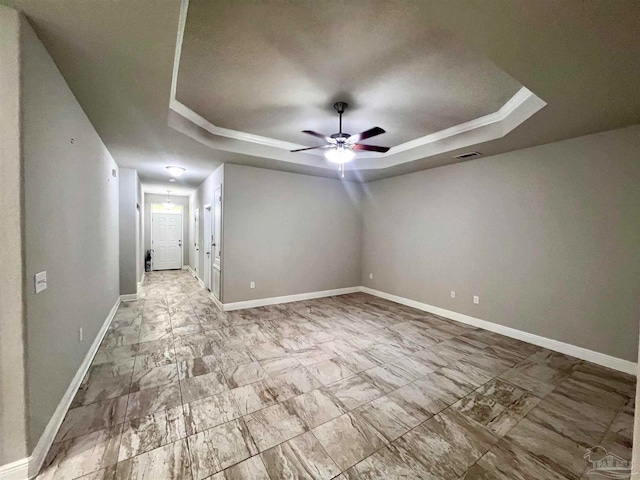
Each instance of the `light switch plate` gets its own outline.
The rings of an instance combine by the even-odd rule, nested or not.
[[[42,271],[42,272],[37,273],[34,278],[35,292],[37,294],[47,289],[47,282],[46,271]]]

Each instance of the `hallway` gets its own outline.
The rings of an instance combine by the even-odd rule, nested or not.
[[[285,478],[342,479],[376,478],[483,479],[585,479],[590,465],[584,457],[587,448],[598,445],[628,460],[631,456],[635,378],[499,335],[474,328],[364,294],[353,294],[231,312],[220,312],[193,277],[183,270],[147,273],[141,301],[122,303],[60,430],[38,479],[279,479]]]

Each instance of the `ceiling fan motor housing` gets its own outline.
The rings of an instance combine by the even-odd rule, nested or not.
[[[344,113],[344,112],[348,106],[348,104],[344,102],[336,102],[334,105],[334,109],[340,114]]]

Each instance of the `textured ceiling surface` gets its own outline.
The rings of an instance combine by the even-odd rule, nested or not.
[[[216,126],[300,144],[318,143],[300,131],[310,129],[329,134],[338,132],[338,117],[332,107],[335,101],[347,101],[350,107],[344,117],[344,130],[353,134],[378,125],[388,132],[373,142],[391,147],[498,111],[522,86],[485,57],[469,50],[453,33],[436,27],[427,28],[410,2],[368,2],[360,5],[335,2],[230,2],[226,0],[190,0],[181,52],[176,99]]]
[[[287,26],[274,37],[268,24],[257,27],[255,34],[265,36],[270,54],[306,82],[304,93],[270,84],[257,67],[249,75],[262,79],[267,90],[265,103],[275,118],[284,119],[281,110],[289,108],[291,98],[318,114],[274,122],[257,107],[238,120],[251,129],[252,116],[265,118],[278,129],[289,123],[293,134],[303,129],[336,130],[330,107],[333,93],[353,103],[355,108],[344,118],[349,129],[376,125],[394,131],[385,119],[394,117],[393,108],[381,108],[381,116],[356,117],[365,108],[379,108],[361,96],[373,91],[381,103],[386,89],[375,79],[402,71],[408,95],[417,98],[438,91],[426,89],[421,78],[408,79],[408,65],[421,65],[415,54],[430,58],[429,41],[457,39],[474,60],[486,59],[544,100],[548,106],[506,136],[472,147],[488,156],[633,124],[640,123],[640,2],[636,0],[446,0],[408,0],[400,2],[325,0],[321,2],[269,0],[244,1],[228,0],[216,22],[225,25],[225,15],[241,2],[246,10],[242,25],[259,24],[266,6],[276,9],[293,3],[314,10],[319,2],[330,11],[341,11],[332,24],[321,15],[317,21],[329,25],[323,38],[316,34],[317,48],[305,41],[299,29],[315,22],[299,14],[295,22],[280,18],[277,24]],[[0,0],[2,4],[12,6],[25,13],[118,165],[137,169],[144,183],[171,188],[165,166],[177,164],[188,168],[179,185],[195,188],[224,161],[336,178],[336,172],[262,158],[258,145],[250,155],[234,152],[231,143],[218,137],[220,148],[212,148],[169,126],[171,82],[180,12],[179,0]],[[348,172],[347,179],[367,181],[453,163],[457,150],[385,169]],[[340,72],[343,84],[337,92],[328,75],[307,60],[306,53],[332,50],[334,55],[321,63],[322,68]],[[236,56],[258,66],[263,58],[250,58],[243,41],[234,45],[216,45],[216,50],[227,50],[227,62]],[[360,47],[352,45],[350,30],[361,15],[372,26],[370,32],[357,30]],[[437,62],[440,68],[460,68],[458,58],[444,58]],[[413,26],[408,35],[403,24],[385,24],[409,16]],[[470,104],[460,102],[462,111],[478,107],[473,98]],[[465,92],[457,80],[450,85],[452,91]],[[349,91],[357,78],[366,88]],[[381,14],[382,3],[390,5],[391,15]],[[252,38],[252,32],[240,32],[236,38]],[[428,129],[432,118],[422,118],[423,128]],[[296,46],[287,44],[287,38],[298,38]],[[370,42],[370,52],[362,46],[363,38]],[[402,46],[422,43],[422,50]],[[375,18],[368,15],[369,7],[379,14]],[[191,0],[196,8],[206,0]],[[384,144],[384,134],[375,143]],[[237,109],[244,108],[239,98]],[[254,125],[266,129],[271,125]]]

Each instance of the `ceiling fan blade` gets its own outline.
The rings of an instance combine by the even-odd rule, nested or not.
[[[353,150],[367,151],[371,151],[385,153],[390,150],[390,147],[389,147],[376,146],[372,145],[357,144],[353,146]]]
[[[314,131],[309,130],[305,130],[301,132],[314,136],[318,138],[320,138],[329,143],[333,143],[336,141],[330,137],[324,135]]]
[[[294,150],[289,151],[291,152],[297,152],[309,150],[314,149],[332,148],[335,146],[331,145],[319,145],[321,146],[316,146],[303,148]]]
[[[385,130],[379,127],[374,127],[370,129],[359,134],[353,135],[348,138],[348,142],[354,144],[366,139],[385,133]]]

